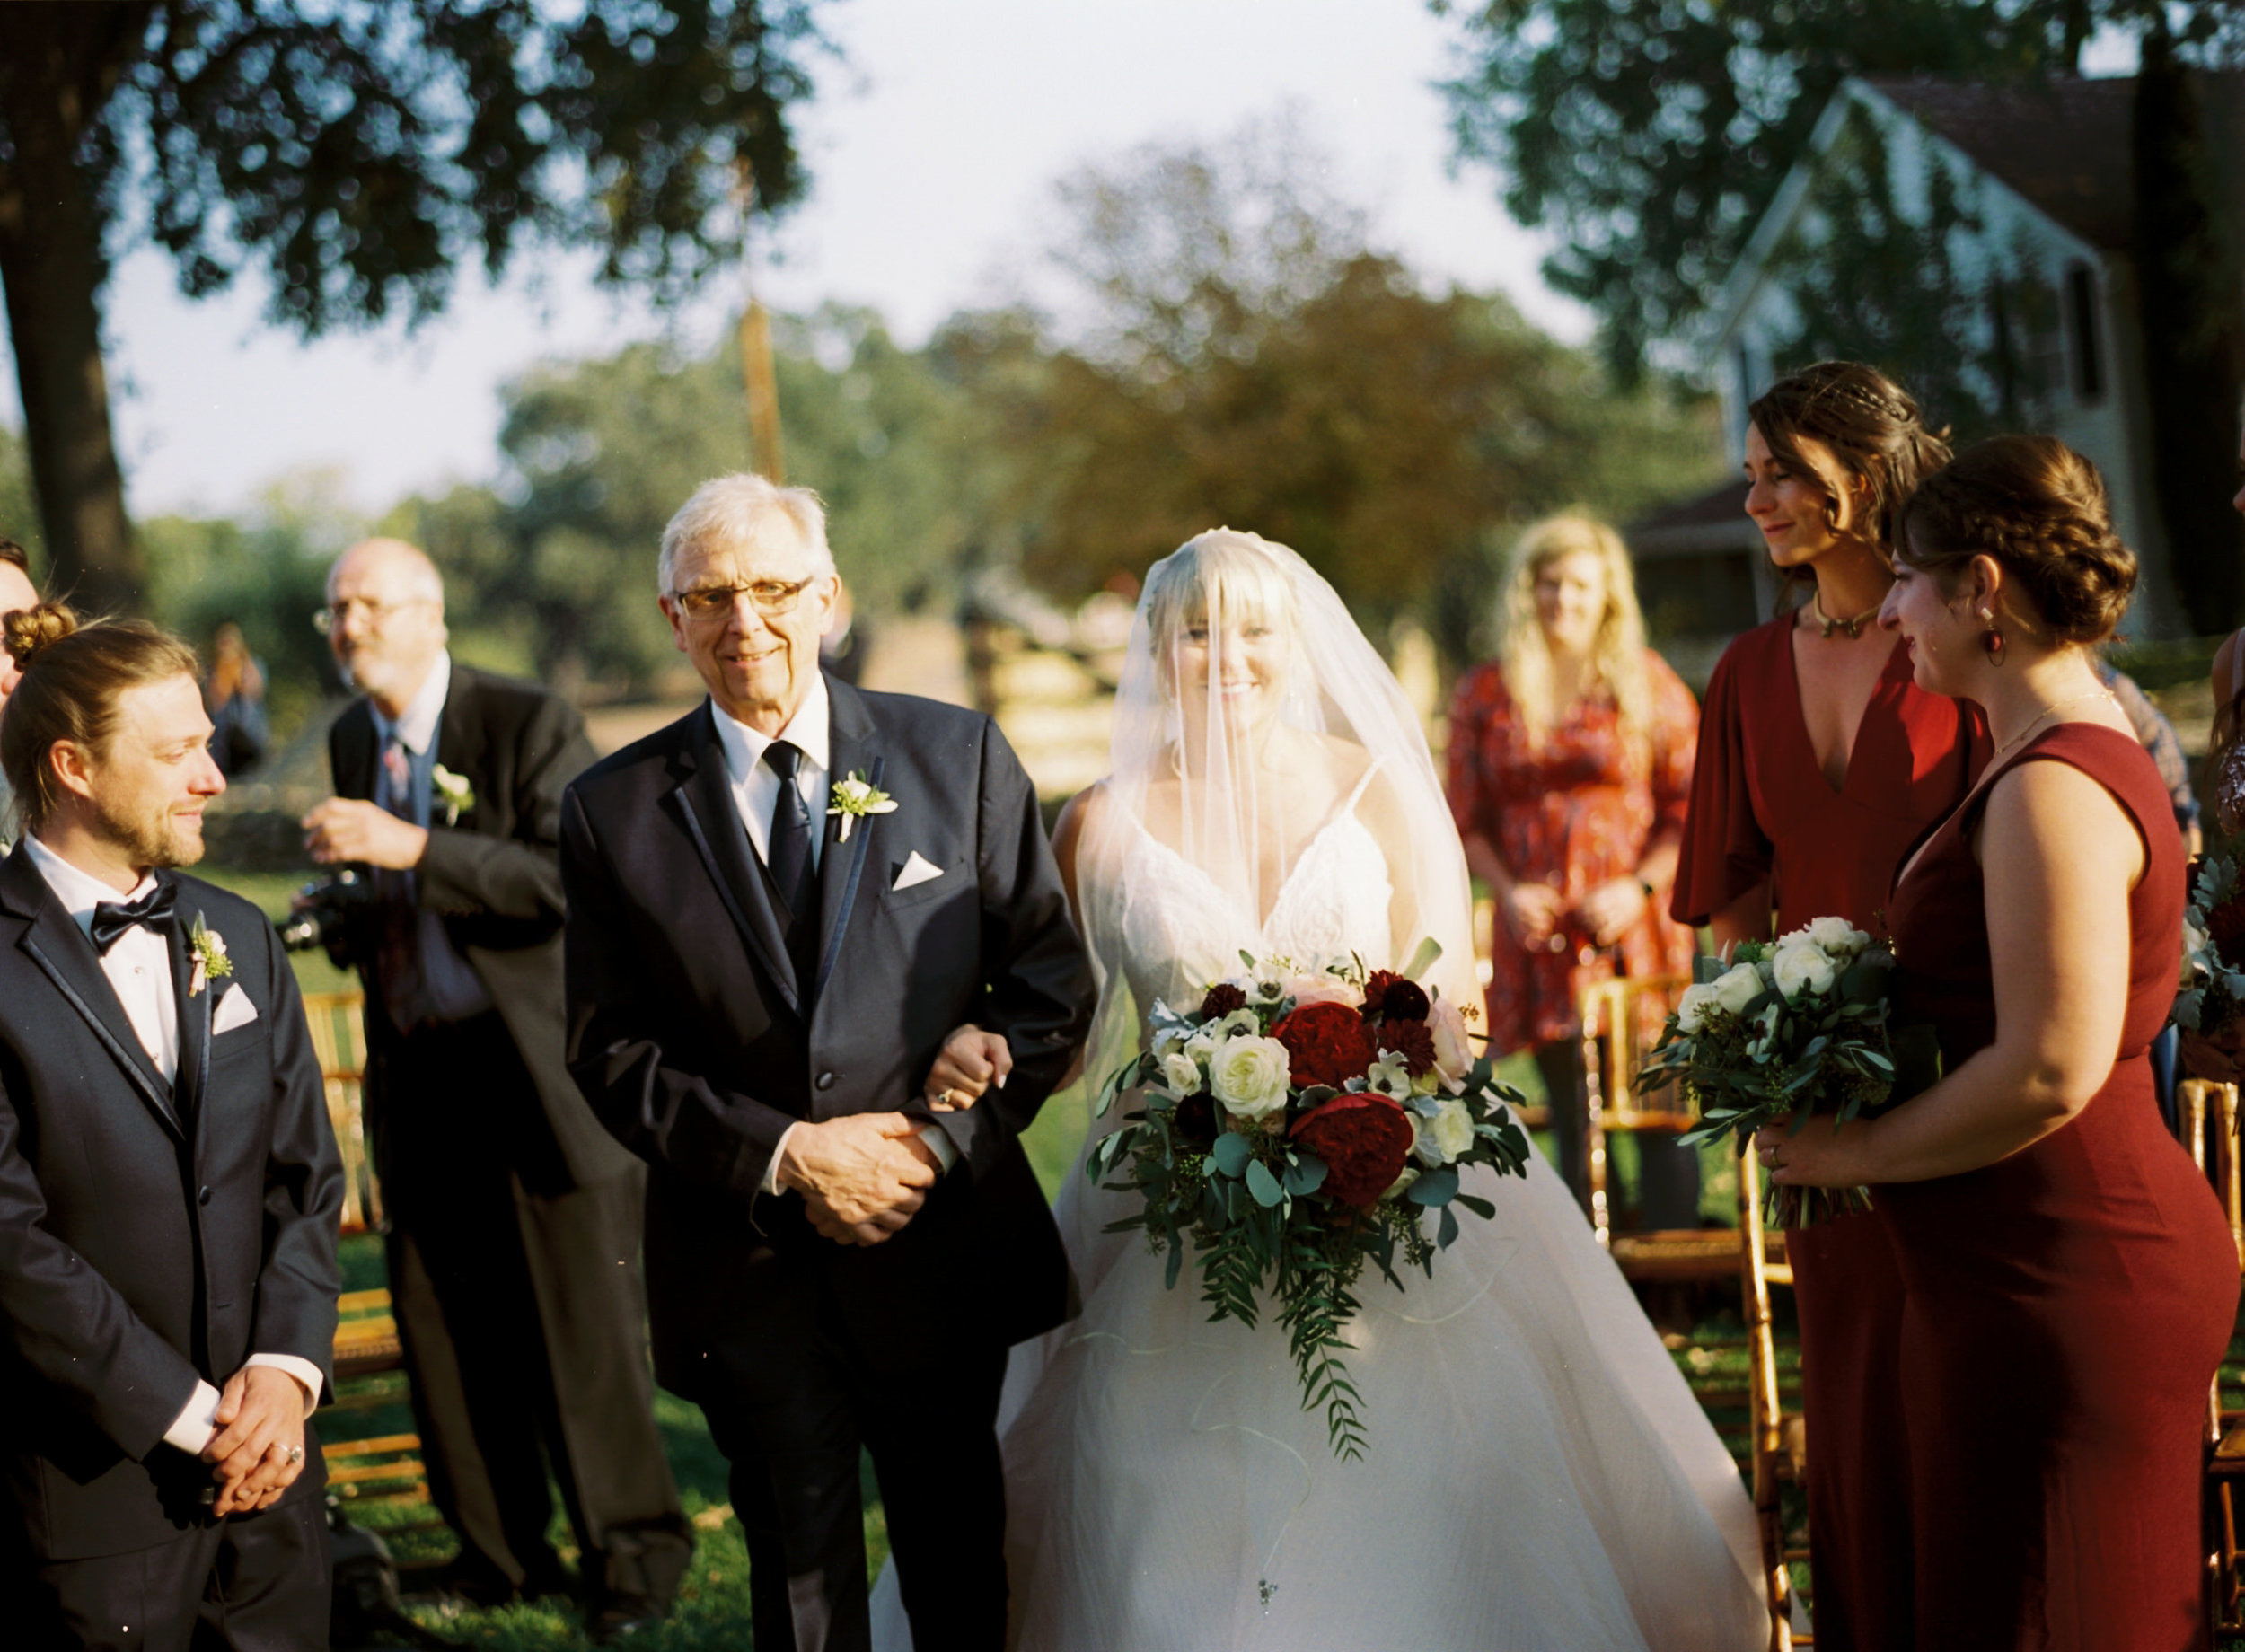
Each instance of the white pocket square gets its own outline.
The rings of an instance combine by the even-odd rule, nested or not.
[[[230,987],[215,1011],[212,1024],[212,1036],[216,1037],[252,1023],[259,1019],[259,1012],[247,993],[237,984]]]
[[[914,850],[893,880],[892,892],[900,892],[943,876],[943,870]]]

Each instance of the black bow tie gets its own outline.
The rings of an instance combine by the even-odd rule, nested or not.
[[[99,953],[105,956],[119,939],[134,927],[144,926],[160,930],[170,927],[174,922],[175,891],[172,886],[161,884],[139,900],[128,902],[101,902],[95,907],[91,924],[91,936]]]

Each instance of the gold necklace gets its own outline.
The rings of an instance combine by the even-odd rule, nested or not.
[[[1830,639],[1836,630],[1842,630],[1850,640],[1859,637],[1864,626],[1879,613],[1883,604],[1883,599],[1853,618],[1832,618],[1822,609],[1819,592],[1814,592],[1811,597],[1812,616],[1821,628],[1820,635],[1823,639]]]
[[[2117,702],[2109,690],[2100,689],[2084,692],[2046,707],[2016,734],[1994,749],[1990,760],[1991,768],[1995,760],[2020,743],[2046,719],[2073,705],[2100,699],[2114,703]]]

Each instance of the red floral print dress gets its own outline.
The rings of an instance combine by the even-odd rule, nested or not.
[[[1460,835],[1478,833],[1494,847],[1514,880],[1544,882],[1561,891],[1571,906],[1600,883],[1634,876],[1647,848],[1658,834],[1680,835],[1690,794],[1699,712],[1689,690],[1663,659],[1648,650],[1646,666],[1652,697],[1649,762],[1630,763],[1616,707],[1604,693],[1584,698],[1566,711],[1540,743],[1531,743],[1497,665],[1482,664],[1461,678],[1451,706],[1448,753],[1448,795]],[[1544,950],[1531,952],[1514,937],[1500,913],[1492,942],[1492,974],[1486,999],[1491,1050],[1508,1052],[1571,1036],[1577,1029],[1575,1001],[1582,986],[1619,974],[1635,977],[1689,971],[1694,946],[1692,931],[1670,918],[1657,897],[1615,946],[1600,949],[1570,911]]]

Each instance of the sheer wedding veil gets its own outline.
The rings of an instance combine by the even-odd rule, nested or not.
[[[1467,877],[1462,851],[1416,712],[1333,588],[1291,549],[1250,533],[1220,528],[1197,536],[1149,569],[1132,625],[1115,708],[1110,775],[1086,816],[1077,857],[1077,883],[1086,936],[1100,971],[1101,1004],[1088,1061],[1094,1085],[1137,1048],[1147,1007],[1132,1001],[1124,963],[1132,893],[1123,872],[1140,832],[1152,837],[1204,875],[1243,936],[1262,936],[1276,904],[1328,898],[1333,891],[1288,888],[1306,848],[1341,815],[1351,812],[1380,847],[1391,888],[1386,949],[1361,960],[1368,968],[1403,968],[1424,938],[1439,943],[1443,954],[1426,978],[1461,1006],[1475,1003]],[[1242,969],[1235,952],[1189,962],[1206,973],[1181,976],[1195,987]],[[1289,961],[1313,969],[1323,957]]]

